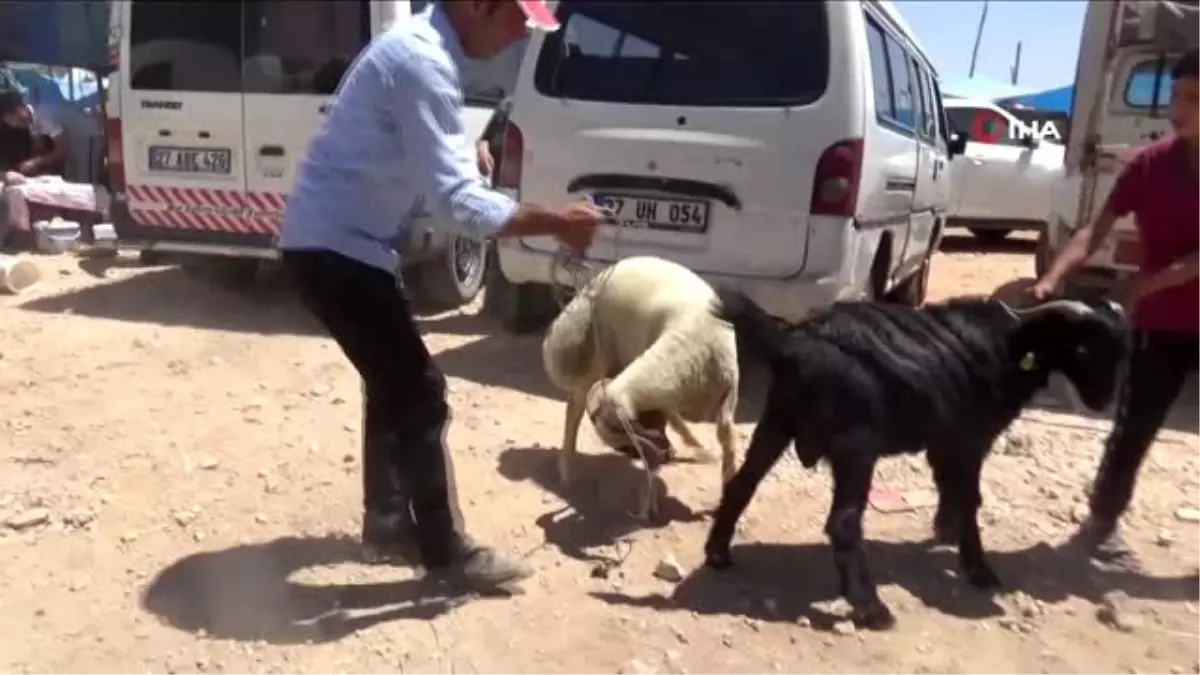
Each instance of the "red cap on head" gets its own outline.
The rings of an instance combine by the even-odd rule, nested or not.
[[[546,31],[556,31],[561,25],[544,0],[515,0],[526,17],[528,26],[536,29]]]

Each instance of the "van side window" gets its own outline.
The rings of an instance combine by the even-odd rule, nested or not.
[[[907,54],[902,46],[889,35],[884,37],[887,45],[889,67],[892,77],[893,99],[895,103],[894,110],[894,121],[907,128],[916,130],[916,112],[917,100],[914,88],[914,82],[909,69]]]
[[[1163,63],[1162,69],[1159,68],[1160,63],[1157,59],[1140,63],[1132,69],[1124,90],[1124,102],[1127,107],[1138,109],[1163,108],[1169,105],[1171,90],[1170,63]]]
[[[335,91],[344,73],[358,53],[370,41],[370,14],[368,0],[244,0],[245,36],[244,88],[247,93],[328,95]]]
[[[866,22],[869,60],[871,69],[875,109],[877,117],[885,119],[895,119],[895,109],[892,92],[891,76],[888,65],[885,34],[879,26],[872,20],[868,18]]]
[[[937,134],[936,109],[932,101],[933,94],[930,88],[930,78],[927,71],[913,60],[913,67],[916,74],[916,81],[919,98],[919,107],[921,111],[919,129],[921,137],[926,140],[935,143]]]
[[[931,86],[932,96],[936,114],[935,119],[937,126],[936,134],[939,134],[944,142],[949,143],[951,131],[947,119],[946,110],[943,104],[943,99],[937,79],[931,76],[929,81]]]
[[[225,93],[241,92],[241,7],[239,2],[218,3],[199,1],[161,2],[143,1],[132,2],[129,35],[129,77],[132,90]]]

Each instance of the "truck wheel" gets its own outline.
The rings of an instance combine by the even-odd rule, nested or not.
[[[138,259],[140,264],[152,266],[163,265],[167,260],[167,256],[166,252],[150,249],[139,250]]]
[[[905,279],[895,286],[888,296],[888,300],[910,307],[916,308],[921,306],[926,297],[931,267],[931,260],[927,257],[920,267]]]
[[[1050,249],[1050,243],[1047,230],[1043,228],[1038,237],[1037,241],[1034,261],[1036,278],[1041,279],[1048,271],[1053,261],[1053,253]]]
[[[995,228],[967,228],[971,233],[982,242],[989,244],[997,244],[1007,238],[1012,231],[1011,229]]]
[[[542,284],[513,284],[506,279],[501,271],[494,247],[489,258],[489,272],[483,307],[485,313],[497,320],[506,331],[515,334],[524,334],[538,332],[546,328],[557,316],[558,310],[549,286]]]
[[[416,297],[422,303],[446,309],[455,308],[471,302],[482,290],[489,260],[488,252],[491,247],[487,242],[481,242],[468,237],[454,236],[434,260],[416,265],[407,275]]]
[[[216,283],[220,286],[230,289],[241,289],[252,285],[257,278],[261,261],[255,258],[229,257],[205,255],[182,256],[180,263],[182,268],[186,271]]]

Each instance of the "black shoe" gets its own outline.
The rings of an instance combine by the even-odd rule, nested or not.
[[[1090,517],[1080,528],[1072,539],[1072,543],[1082,548],[1098,566],[1109,571],[1128,572],[1140,572],[1142,568],[1139,556],[1126,542],[1116,521],[1111,521]]]
[[[365,562],[372,564],[388,563],[397,564],[416,565],[420,562],[415,525],[408,513],[381,513],[367,511],[363,517],[361,538],[362,556]]]
[[[533,569],[521,560],[502,553],[493,548],[479,544],[466,535],[456,535],[443,555],[435,556],[426,556],[426,568],[436,574],[450,577],[454,580],[460,580],[477,590],[490,590],[516,583],[533,575]]]

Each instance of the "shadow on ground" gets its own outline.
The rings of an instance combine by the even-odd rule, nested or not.
[[[644,475],[640,467],[628,458],[615,452],[604,454],[579,453],[574,464],[574,479],[570,487],[564,487],[557,476],[557,448],[515,447],[501,452],[498,468],[502,476],[515,482],[530,481],[566,502],[568,506],[543,514],[535,523],[543,530],[546,541],[571,558],[595,562],[620,562],[603,550],[617,546],[636,531],[667,526],[672,522],[695,522],[703,517],[669,494],[669,484],[666,495],[660,500],[660,518],[653,523],[637,519],[629,514],[638,504],[638,498],[645,485]]]
[[[79,268],[92,277],[105,280],[112,269],[144,269],[141,274],[23,303],[19,307],[23,310],[56,314],[63,313],[128,322],[263,334],[322,335],[318,324],[302,306],[281,271],[267,271],[248,283],[234,283],[203,267],[189,268],[178,266],[147,267],[135,258],[92,255],[79,257]],[[497,327],[483,318],[458,313],[428,314],[417,308],[423,330],[449,334],[493,333]]]
[[[829,630],[839,618],[813,605],[837,598],[837,583],[831,549],[823,543],[799,545],[751,544],[734,547],[735,568],[723,572],[700,567],[676,586],[670,596],[659,594],[634,596],[613,592],[596,592],[591,595],[611,604],[664,610],[679,609],[705,614],[741,615],[767,621],[789,622],[806,615],[817,628]],[[989,560],[1009,589],[1022,591],[1049,605],[1077,596],[1097,603],[1105,592],[1119,588],[1135,599],[1196,601],[1199,578],[1195,575],[1163,578],[1129,574],[1104,574],[1090,567],[1085,557],[1074,549],[1040,544],[1022,551],[989,552]],[[880,585],[898,584],[926,607],[961,618],[978,619],[1004,614],[998,598],[976,590],[950,573],[957,570],[957,554],[947,549],[930,549],[931,543],[911,542],[898,543],[866,542],[868,559]],[[905,607],[895,605],[898,622],[904,622]]]
[[[946,253],[980,253],[1029,254],[1031,259],[1037,248],[1036,240],[1029,238],[1023,238],[1011,236],[997,242],[986,242],[972,235],[959,232],[947,232],[942,239],[939,250]]]
[[[470,596],[454,592],[452,588],[429,579],[404,580],[391,583],[308,585],[289,580],[299,570],[314,567],[336,565],[357,560],[359,548],[350,538],[332,537],[288,538],[186,556],[160,572],[144,591],[142,607],[174,628],[193,633],[204,631],[210,638],[288,644],[332,642],[372,625],[400,619],[431,620],[468,600]]]

